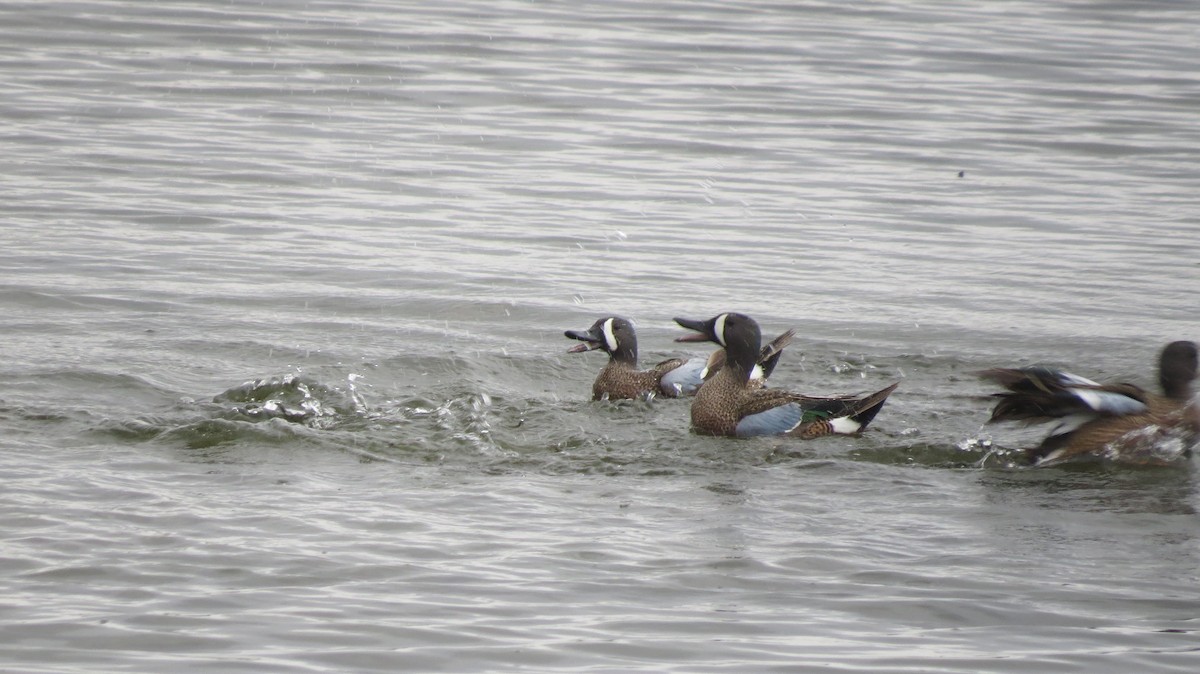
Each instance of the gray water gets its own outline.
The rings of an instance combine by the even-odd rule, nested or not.
[[[1193,672],[1200,664],[1200,496],[1194,467],[1140,470],[1102,465],[1022,469],[1011,451],[1037,441],[1039,430],[986,425],[989,389],[971,373],[984,367],[1052,363],[1086,376],[1153,384],[1155,354],[1167,340],[1200,338],[1195,295],[1200,286],[1200,8],[1189,2],[355,2],[37,2],[0,4],[0,668],[6,672],[768,672],[772,671]],[[902,384],[862,438],[728,440],[690,434],[686,401],[588,402],[600,354],[569,354],[563,333],[614,312],[637,320],[643,362],[704,351],[676,343],[672,316],[706,317],[730,309],[755,315],[767,333],[799,331],[772,381],[808,393],[855,392]]]

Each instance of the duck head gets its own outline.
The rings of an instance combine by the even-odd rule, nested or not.
[[[1198,363],[1198,356],[1197,345],[1190,341],[1177,341],[1169,344],[1163,349],[1160,356],[1159,371],[1160,384],[1164,392],[1168,397],[1181,400],[1189,398],[1191,394],[1191,383],[1197,377]]]
[[[616,360],[633,363],[637,361],[637,342],[635,329],[629,320],[616,316],[610,316],[597,320],[588,330],[567,330],[563,333],[569,338],[584,342],[571,348],[567,351],[573,353],[599,349],[603,350]]]
[[[755,320],[744,314],[736,313],[723,313],[706,320],[687,319],[678,317],[674,319],[679,325],[695,332],[676,338],[676,342],[697,342],[712,341],[725,349],[727,361],[748,374],[753,370],[760,352],[761,336],[759,327]]]

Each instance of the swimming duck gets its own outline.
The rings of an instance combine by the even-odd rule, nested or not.
[[[676,339],[683,342],[713,341],[724,348],[728,365],[703,383],[691,406],[692,429],[703,434],[742,437],[785,434],[808,439],[833,434],[857,434],[867,427],[898,383],[866,396],[813,397],[776,389],[756,388],[750,385],[749,376],[760,348],[761,334],[758,324],[751,317],[738,313],[724,313],[707,320],[674,318],[678,325],[697,332]]]
[[[1163,392],[1159,395],[1128,383],[1103,384],[1063,371],[1042,367],[988,369],[977,374],[1004,387],[1007,392],[993,394],[999,399],[988,422],[1017,421],[1033,423],[1057,420],[1057,424],[1039,446],[1025,450],[1025,457],[1034,465],[1054,464],[1081,458],[1105,459],[1123,463],[1147,465],[1165,465],[1186,457],[1200,441],[1200,402],[1192,400],[1191,384],[1197,375],[1197,344],[1189,341],[1177,341],[1164,346],[1159,359],[1159,382]]]
[[[723,350],[716,350],[707,360],[674,358],[662,361],[649,370],[639,370],[636,332],[632,323],[623,317],[609,316],[597,320],[587,331],[568,330],[563,334],[584,343],[571,348],[569,353],[600,349],[609,354],[610,358],[593,383],[593,399],[631,399],[653,394],[669,397],[680,397],[694,394],[701,384],[724,366],[725,358]],[[773,370],[782,352],[795,334],[790,330],[782,334],[762,349],[753,369],[754,386],[761,386],[763,381]]]

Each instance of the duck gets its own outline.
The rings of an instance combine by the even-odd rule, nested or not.
[[[1164,346],[1159,355],[1159,394],[1130,383],[1101,383],[1061,370],[1040,366],[1020,368],[994,368],[977,372],[981,377],[1002,386],[1007,391],[993,394],[998,400],[987,423],[1014,421],[1033,423],[1056,421],[1055,426],[1038,446],[1022,450],[1023,458],[1033,466],[1046,466],[1081,460],[1097,460],[1136,465],[1169,465],[1186,459],[1200,442],[1200,403],[1193,398],[1192,383],[1197,376],[1198,350],[1195,341],[1174,341]]]
[[[723,368],[726,360],[723,350],[716,350],[707,359],[691,358],[674,358],[665,360],[646,370],[638,370],[638,347],[635,327],[629,319],[619,316],[606,316],[596,320],[588,330],[565,330],[565,336],[583,342],[567,350],[574,353],[600,349],[609,354],[609,361],[593,382],[593,400],[641,398],[658,395],[675,398],[693,395],[704,381]],[[761,349],[753,369],[754,386],[759,386],[773,371],[784,349],[794,337],[794,330],[787,330]]]
[[[780,389],[755,387],[750,384],[750,374],[760,351],[761,333],[758,323],[750,316],[740,313],[723,313],[706,320],[675,318],[675,323],[694,332],[678,338],[678,342],[714,342],[723,348],[727,361],[725,366],[702,384],[691,405],[691,424],[694,431],[706,435],[740,437],[784,435],[808,439],[837,434],[856,435],[865,430],[880,410],[899,381],[866,396],[809,396]]]

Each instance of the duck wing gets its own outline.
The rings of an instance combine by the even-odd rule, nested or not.
[[[659,387],[663,395],[670,397],[680,397],[693,395],[704,381],[705,363],[698,359],[685,359],[674,358],[659,363],[653,369],[656,373],[660,373]]]
[[[770,376],[777,364],[782,354],[784,348],[789,345],[795,334],[795,329],[789,329],[764,346],[763,347],[759,357],[757,363],[762,372],[762,378],[765,379]]]
[[[852,434],[862,431],[880,410],[887,398],[898,385],[897,383],[865,396],[841,396],[815,397],[773,389],[762,389],[750,392],[739,405],[739,419],[735,431],[739,437],[792,433],[801,428],[804,438],[827,434]],[[820,425],[819,431],[806,429],[814,425]]]
[[[1146,391],[1132,384],[1111,384],[1103,385],[1086,378],[1066,372],[1043,367],[1024,368],[998,368],[981,371],[977,374],[1006,388],[1007,392],[992,394],[999,399],[988,422],[1011,421],[1035,422],[1072,417],[1120,416],[1147,412],[1149,396]]]

